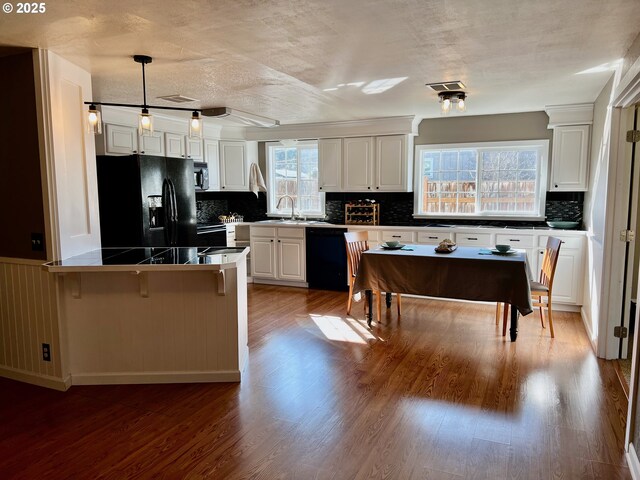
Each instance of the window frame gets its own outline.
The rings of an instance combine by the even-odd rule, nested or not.
[[[549,164],[549,139],[535,139],[531,140],[491,142],[477,142],[446,144],[431,144],[415,145],[414,154],[414,218],[475,218],[487,220],[544,220]],[[479,192],[479,178],[482,172],[480,164],[481,152],[486,150],[505,149],[510,147],[515,148],[534,148],[539,151],[538,160],[538,170],[536,190],[537,204],[535,213],[527,214],[522,212],[504,213],[489,212],[463,213],[437,212],[421,212],[423,191],[423,172],[422,152],[427,151],[458,150],[477,150],[477,178],[476,199]]]
[[[287,146],[278,141],[270,142],[265,142],[265,154],[267,194],[267,216],[281,218],[290,216],[291,209],[291,205],[287,200],[285,209],[276,210],[276,206],[278,201],[275,190],[273,172],[271,149],[275,147],[282,148],[294,148],[314,146],[318,149],[318,140],[306,140],[302,141],[298,141],[295,145]],[[325,197],[325,193],[318,191],[320,203],[320,212],[311,212],[301,211],[298,202],[296,202],[295,213],[306,218],[324,218],[326,210]],[[299,156],[298,154],[297,169],[297,176],[296,181],[300,181],[300,169]],[[320,167],[318,159],[318,173]]]

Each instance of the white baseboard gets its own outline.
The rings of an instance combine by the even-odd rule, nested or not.
[[[632,478],[635,480],[640,480],[640,462],[637,455],[636,450],[632,443],[628,444],[628,449],[626,453],[626,458]]]
[[[123,384],[150,384],[173,383],[202,383],[225,382],[239,382],[241,378],[241,370],[230,370],[228,371],[200,372],[123,372],[101,373],[92,373],[72,374],[71,379],[71,385],[100,385]]]
[[[593,350],[597,355],[597,347],[596,340],[592,337],[594,337],[592,329],[589,320],[589,316],[585,314],[585,309],[581,307],[580,312],[582,320],[584,326],[589,340]]]
[[[4,366],[0,366],[0,376],[19,381],[35,385],[60,391],[66,391],[71,385],[71,377],[63,378],[53,377],[45,375],[36,374],[32,372],[12,368]]]

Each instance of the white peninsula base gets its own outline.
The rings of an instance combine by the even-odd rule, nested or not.
[[[61,305],[68,371],[73,385],[143,383],[239,382],[248,359],[246,267],[246,251],[238,261],[221,266],[197,265],[173,266],[150,265],[140,269],[129,267],[129,271],[114,271],[107,266],[96,269],[75,270],[70,268],[51,269],[59,276]]]

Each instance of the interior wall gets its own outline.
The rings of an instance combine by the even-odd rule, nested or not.
[[[582,314],[585,325],[592,343],[596,342],[598,335],[600,300],[603,290],[602,282],[604,255],[604,243],[606,231],[606,213],[607,190],[609,166],[609,149],[611,126],[611,110],[610,105],[615,76],[613,74],[594,103],[594,116],[592,125],[588,190],[585,194],[584,213],[584,226],[587,232],[587,248],[583,302]]]
[[[541,139],[549,139],[551,152],[553,131],[547,128],[549,120],[546,112],[535,112],[474,116],[454,116],[444,117],[422,120],[419,126],[419,134],[414,140],[415,145],[455,143],[528,140]]]
[[[34,251],[31,244],[31,234],[36,233],[44,236],[45,228],[42,191],[33,59],[31,51],[0,58],[0,101],[3,107],[0,117],[0,162],[2,166],[2,175],[0,175],[0,225],[4,226],[0,240],[0,257],[35,259],[46,260],[46,250]]]

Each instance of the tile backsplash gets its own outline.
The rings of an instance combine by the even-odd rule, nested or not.
[[[326,220],[331,223],[344,224],[344,205],[355,200],[374,200],[380,204],[380,225],[416,226],[447,221],[447,218],[432,219],[413,219],[413,193],[375,193],[357,192],[355,193],[326,193]],[[266,195],[260,192],[258,199],[252,192],[198,192],[196,196],[198,224],[214,223],[218,221],[218,216],[234,213],[244,216],[245,221],[251,222],[267,219],[266,210]],[[548,220],[582,221],[584,198],[584,192],[547,192],[545,214]],[[455,224],[492,225],[544,225],[544,222],[510,221],[498,221],[475,219],[461,220],[455,218]]]

